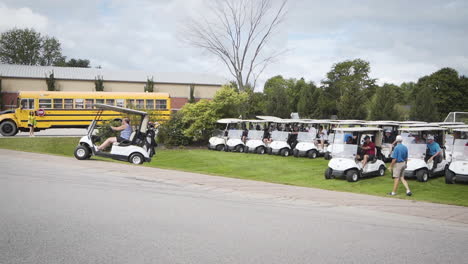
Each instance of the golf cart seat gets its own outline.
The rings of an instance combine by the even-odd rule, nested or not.
[[[123,147],[131,145],[132,142],[136,134],[136,133],[134,130],[130,136],[129,140],[125,140],[121,142],[116,142],[113,144],[119,146]]]

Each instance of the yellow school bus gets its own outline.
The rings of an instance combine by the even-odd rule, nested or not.
[[[168,93],[141,93],[119,92],[63,92],[41,91],[23,91],[18,94],[17,108],[3,112],[0,116],[0,133],[4,136],[14,136],[20,131],[29,131],[28,124],[28,116],[31,111],[35,111],[37,124],[35,130],[37,131],[52,128],[86,128],[94,118],[97,112],[92,105],[96,103],[139,109],[151,112],[154,120],[159,122],[170,119],[170,98]],[[104,111],[101,116],[103,120],[107,120],[122,119],[121,113],[110,111]]]

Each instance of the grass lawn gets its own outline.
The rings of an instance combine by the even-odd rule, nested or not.
[[[323,175],[328,162],[321,157],[314,160],[305,158],[283,157],[277,156],[220,152],[201,149],[177,149],[173,150],[159,150],[151,163],[145,165],[152,167],[171,169],[237,178],[316,188],[384,196],[391,190],[393,182],[388,171],[384,177],[377,177],[361,180],[355,183],[350,183],[345,180],[325,180]],[[408,181],[414,195],[408,198],[404,193],[404,187],[400,184],[398,198],[449,204],[468,206],[468,185],[459,184],[451,185],[445,184],[443,176],[423,183],[412,180]],[[0,138],[0,148],[68,156],[73,156],[74,149],[78,142],[79,138],[37,138]]]

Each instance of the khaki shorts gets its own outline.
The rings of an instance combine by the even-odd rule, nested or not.
[[[400,162],[402,163],[395,163],[393,170],[393,178],[400,178],[404,177],[404,171],[406,167],[406,163],[404,162]]]

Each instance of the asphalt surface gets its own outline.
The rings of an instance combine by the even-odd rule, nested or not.
[[[256,184],[248,181],[97,161],[80,161],[70,158],[0,150],[0,263],[253,263],[467,263],[468,224],[458,222],[398,214],[354,206],[339,205],[329,202],[291,199],[254,191]],[[295,187],[277,187],[278,193],[288,189],[294,198]],[[465,208],[440,206],[446,210],[459,210],[466,212]],[[234,184],[242,187],[242,191],[235,191]],[[312,194],[316,189],[306,189]],[[275,185],[263,185],[267,189]],[[226,184],[216,188],[222,182]]]

